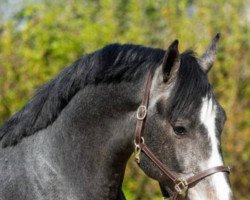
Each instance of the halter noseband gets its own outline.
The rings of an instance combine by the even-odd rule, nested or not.
[[[179,198],[185,198],[187,195],[189,187],[190,188],[203,179],[213,174],[220,172],[230,173],[230,168],[227,166],[217,166],[203,171],[197,174],[186,179],[183,177],[179,176],[168,168],[168,167],[161,162],[148,147],[145,142],[143,135],[143,131],[147,115],[147,111],[149,99],[153,76],[156,68],[154,65],[150,70],[147,77],[144,87],[144,93],[143,97],[142,102],[137,111],[137,121],[135,133],[135,158],[137,163],[140,164],[140,155],[142,151],[161,171],[172,181],[174,185],[172,198],[175,200]]]

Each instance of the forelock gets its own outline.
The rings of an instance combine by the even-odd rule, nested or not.
[[[207,75],[203,72],[197,60],[197,59],[192,51],[188,51],[181,54],[181,62],[175,85],[170,100],[170,104],[168,110],[168,114],[172,120],[174,120],[180,117],[189,117],[195,112],[202,102],[202,98],[206,96],[210,97],[212,94],[211,87],[208,81]]]

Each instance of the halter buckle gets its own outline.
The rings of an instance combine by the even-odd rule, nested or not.
[[[138,107],[137,114],[137,119],[140,120],[144,120],[147,114],[147,107],[143,105],[141,105]]]
[[[138,164],[140,163],[140,160],[141,148],[140,146],[136,144],[135,147],[135,159]]]
[[[141,149],[140,143],[136,143],[136,141],[134,141],[135,147],[135,159],[138,164],[140,163],[140,159]],[[141,137],[141,143],[144,144],[144,139],[145,138]]]
[[[188,184],[185,178],[179,177],[181,178],[178,178],[174,187],[176,191],[180,196],[185,197],[187,193],[188,189]]]

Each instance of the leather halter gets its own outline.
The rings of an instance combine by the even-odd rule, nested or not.
[[[226,166],[218,166],[210,168],[199,173],[186,179],[178,175],[161,162],[148,147],[145,142],[143,135],[143,131],[147,115],[147,111],[150,94],[151,85],[156,66],[153,66],[150,70],[147,77],[144,87],[144,93],[142,101],[137,111],[137,121],[135,133],[135,158],[137,163],[140,164],[140,153],[143,152],[161,171],[171,180],[174,185],[172,198],[175,200],[180,197],[181,199],[187,197],[188,189],[192,187],[197,183],[203,179],[211,175],[219,172],[230,173],[230,168]]]

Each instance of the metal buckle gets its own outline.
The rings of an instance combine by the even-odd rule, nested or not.
[[[138,144],[137,145],[136,141],[134,141],[135,147],[135,159],[138,164],[140,163],[140,158],[141,150],[140,143]],[[141,143],[144,144],[144,139],[145,138],[141,137]]]
[[[138,120],[142,120],[146,117],[147,113],[147,107],[143,105],[140,105],[137,111],[137,118]]]
[[[187,193],[188,188],[188,184],[185,178],[179,177],[181,178],[178,178],[174,187],[177,193],[183,197],[185,197]]]

